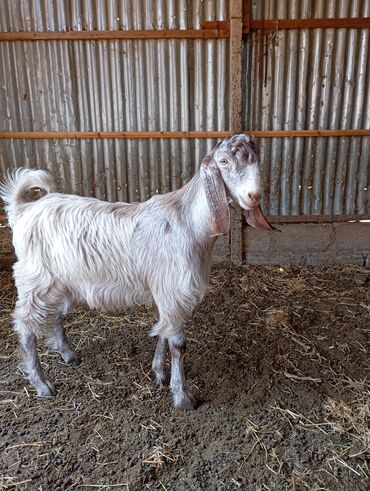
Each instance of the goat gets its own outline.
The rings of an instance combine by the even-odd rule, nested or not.
[[[14,266],[14,277],[18,295],[13,317],[14,327],[18,334],[23,355],[25,371],[38,396],[46,397],[55,395],[54,385],[46,379],[38,357],[37,340],[45,337],[48,346],[59,353],[66,363],[79,363],[80,357],[70,346],[63,327],[62,316],[75,304],[83,302],[92,308],[111,310],[144,302],[151,302],[157,305],[159,320],[151,329],[150,336],[159,336],[151,368],[158,384],[166,383],[165,360],[168,341],[172,359],[170,382],[174,406],[187,410],[196,408],[197,401],[186,385],[183,364],[186,347],[183,325],[207,291],[211,262],[211,252],[217,236],[228,233],[230,226],[229,203],[234,202],[242,208],[247,220],[252,226],[272,230],[262,213],[259,205],[261,193],[261,174],[257,147],[247,135],[237,134],[222,141],[204,158],[198,173],[181,189],[162,195],[156,195],[144,203],[108,203],[97,199],[51,192],[52,180],[48,173],[42,170],[20,169],[9,175],[0,188],[0,195],[5,202],[9,223],[13,231],[13,242],[18,261]]]

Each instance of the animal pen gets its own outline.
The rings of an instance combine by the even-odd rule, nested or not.
[[[50,170],[59,191],[113,201],[136,202],[183,187],[198,170],[205,154],[219,141],[234,132],[250,133],[257,140],[263,173],[262,207],[268,220],[282,231],[272,234],[247,227],[238,209],[233,209],[230,234],[217,240],[210,292],[188,323],[190,388],[204,397],[198,411],[180,414],[171,408],[167,392],[154,386],[149,373],[152,342],[145,335],[155,316],[149,305],[110,314],[80,308],[66,316],[65,325],[84,362],[77,368],[70,367],[45,348],[40,357],[60,389],[55,400],[38,399],[24,381],[17,364],[19,356],[10,326],[16,293],[9,270],[14,262],[10,228],[0,208],[0,331],[3,342],[0,351],[0,487],[4,489],[121,489],[366,490],[369,471],[367,457],[370,448],[368,362],[370,234],[369,183],[370,128],[370,2],[366,0],[93,0],[4,0],[0,4],[0,181],[10,168],[25,167]]]

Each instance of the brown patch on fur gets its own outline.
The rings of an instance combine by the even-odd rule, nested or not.
[[[239,140],[236,138],[236,142],[232,145],[231,150],[234,155],[240,152],[241,156],[245,162],[252,164],[259,161],[259,152],[257,146],[255,142],[251,140],[247,142],[243,139],[244,140]],[[239,135],[233,135],[237,137]]]

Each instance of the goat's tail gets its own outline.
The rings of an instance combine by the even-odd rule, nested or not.
[[[5,204],[5,210],[8,216],[10,226],[12,226],[18,212],[22,209],[24,205],[29,204],[38,200],[49,193],[53,185],[52,179],[48,172],[41,170],[19,169],[18,170],[9,172],[6,179],[0,184],[0,196]]]

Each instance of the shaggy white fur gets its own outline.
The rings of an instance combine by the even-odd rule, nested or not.
[[[261,193],[261,180],[257,152],[249,138],[243,135],[235,135],[216,146],[213,152],[205,157],[200,170],[188,184],[178,191],[156,196],[143,203],[110,203],[91,198],[52,193],[52,180],[46,171],[22,169],[9,176],[0,188],[0,195],[5,202],[10,224],[13,230],[13,241],[18,260],[14,267],[14,276],[18,294],[14,317],[14,326],[19,335],[28,377],[40,396],[49,396],[55,393],[53,386],[45,377],[37,356],[37,338],[46,337],[50,346],[61,354],[66,362],[79,362],[79,357],[69,346],[62,324],[62,316],[73,304],[83,302],[92,308],[111,310],[144,302],[154,302],[158,307],[159,319],[150,332],[152,336],[160,336],[152,366],[158,383],[163,383],[167,378],[165,373],[166,339],[169,343],[172,359],[171,387],[175,406],[187,409],[195,408],[196,402],[186,386],[183,368],[183,358],[185,351],[184,323],[207,290],[213,245],[218,234],[227,233],[230,225],[228,203],[232,200],[247,210],[250,201],[254,207]]]

